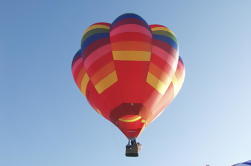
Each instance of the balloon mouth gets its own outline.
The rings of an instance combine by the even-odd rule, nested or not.
[[[118,119],[119,121],[124,122],[135,122],[139,120],[142,120],[142,117],[138,115],[128,115],[124,116]]]
[[[146,122],[140,115],[126,115],[124,116],[119,118],[116,122],[116,124],[121,131],[129,138],[136,138],[140,133],[144,127]]]
[[[139,115],[140,111],[141,109],[142,111],[143,105],[142,103],[122,103],[116,107],[112,110],[110,115],[109,118],[114,122],[119,121],[119,119],[123,121],[124,120],[128,120],[132,118],[133,118],[134,114],[135,116]]]

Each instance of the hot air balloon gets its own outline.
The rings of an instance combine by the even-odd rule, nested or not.
[[[140,148],[140,144],[136,142],[136,139],[146,126],[159,116],[164,109],[172,101],[179,91],[182,86],[185,75],[185,69],[183,61],[179,56],[177,41],[174,33],[165,26],[156,24],[150,25],[141,17],[135,14],[130,13],[119,16],[112,24],[102,22],[91,25],[85,31],[81,41],[81,47],[74,57],[72,63],[72,71],[74,79],[78,87],[95,111],[118,127],[129,140],[126,149],[126,156],[138,156],[138,151]]]
[[[239,163],[232,166],[251,166],[251,160],[241,163]]]

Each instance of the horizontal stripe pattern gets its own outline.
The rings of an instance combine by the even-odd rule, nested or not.
[[[158,25],[157,24],[153,25],[150,25],[151,30],[153,35],[153,39],[156,40],[162,41],[163,42],[175,49],[179,48],[178,47],[176,38],[173,32],[166,27],[162,25]]]
[[[119,17],[113,22],[111,26],[110,37],[112,49],[113,56],[113,60],[126,61],[150,61],[151,57],[151,46],[152,34],[148,25],[140,16],[133,14],[126,14]]]
[[[165,36],[171,38],[173,41],[177,42],[177,40],[174,34],[166,31],[159,30],[157,31],[152,32],[156,35],[160,35]]]
[[[149,84],[157,90],[160,94],[164,95],[169,86],[172,82],[173,77],[176,70],[177,65],[178,61],[178,57],[177,48],[178,50],[177,42],[176,38],[173,32],[166,27],[165,26],[154,24],[156,25],[150,25],[151,30],[153,35],[152,38],[152,55],[151,64],[149,70],[148,78],[147,79]],[[157,83],[155,84],[157,85],[153,86],[153,82]]]
[[[164,95],[169,86],[172,84],[174,91],[174,97],[177,95],[183,84],[185,76],[185,67],[181,58],[180,56],[175,70],[171,69],[170,67],[165,70],[164,70],[157,65],[152,62],[150,63],[149,67],[149,71],[148,73],[146,82],[149,84],[157,91],[161,94]]]
[[[113,60],[128,61],[150,61],[151,54],[150,52],[142,51],[113,51]]]
[[[170,84],[173,78],[173,74],[175,70],[167,64],[166,65],[164,68],[160,68],[158,65],[151,62],[149,66],[149,69],[147,77],[146,82],[150,85],[157,91],[161,94],[164,95]]]
[[[160,79],[150,72],[148,72],[147,77],[147,78],[146,82],[150,85],[157,91],[162,95],[164,95],[167,89],[168,88],[171,81],[170,77],[169,79],[168,79],[164,82],[160,80]]]
[[[176,77],[174,77],[174,73],[175,73],[178,61],[178,57],[177,48],[178,48],[176,39],[173,32],[171,31],[167,28],[161,25],[155,25],[157,24],[153,25],[150,25],[151,30],[153,35],[152,36],[151,62],[149,66],[148,76],[147,74],[146,82],[153,87],[156,91],[162,95],[164,95],[172,82],[172,80],[176,81]]]
[[[97,83],[95,86],[96,89],[99,94],[101,93],[108,88],[118,81],[117,75],[115,70],[114,72],[113,70],[113,72],[109,74]]]
[[[85,31],[83,36],[81,40],[81,49],[83,53],[83,56],[88,56],[96,49],[97,49],[103,45],[109,44],[110,42],[109,38],[110,24],[106,23],[97,23],[88,27]]]
[[[150,37],[143,34],[144,33],[132,32],[123,32],[125,33],[121,33],[117,35],[115,35],[111,37],[110,38],[110,39],[113,45],[114,42],[129,41],[138,41],[147,42],[151,42],[151,38]]]
[[[100,58],[104,56],[109,56],[111,52],[111,48],[110,44],[108,44],[103,46],[102,46],[98,48],[94,51],[87,57],[86,58],[84,62],[86,68],[88,68]]]
[[[85,40],[83,40],[83,42],[81,46],[81,47],[84,51],[89,45],[98,40],[106,39],[109,38],[109,33],[97,33],[99,34],[94,34],[89,37]]]
[[[163,31],[168,32],[174,36],[175,36],[174,32],[172,31],[168,28],[164,26],[160,25],[151,25],[151,29],[153,32],[157,31],[155,32],[159,31]]]
[[[89,31],[83,36],[82,41],[95,34],[97,34],[102,33],[100,34],[105,33],[109,33],[109,29],[104,29],[98,28],[100,29],[94,29],[90,31]]]
[[[178,54],[176,52],[178,46],[177,45],[177,41],[173,32],[167,28],[161,25],[150,25],[151,30],[153,35],[152,38],[152,57],[147,78],[147,83],[149,84],[157,91],[161,94],[164,95],[167,90],[173,79],[175,80],[174,74],[176,70],[178,58]]]
[[[157,57],[162,60],[163,63],[167,64],[172,67],[173,70],[175,71],[178,60],[178,57],[176,56],[172,56],[174,55],[170,54],[164,50],[156,46],[152,46],[152,55],[154,59],[154,56]]]
[[[75,81],[78,87],[81,89],[81,83],[82,79],[86,73],[86,72],[83,67],[78,73],[77,77]]]
[[[109,38],[103,38],[105,39],[100,39],[96,41],[91,44],[85,49],[84,49],[83,53],[85,56],[89,56],[91,53],[95,51],[101,47],[105,45],[110,45],[110,41]]]
[[[156,40],[162,41],[167,44],[176,49],[177,49],[177,45],[176,41],[175,41],[171,38],[163,35],[157,34],[153,34],[153,38]]]
[[[85,81],[90,80],[93,85],[97,91],[97,92],[101,94],[103,92],[117,81],[117,77],[113,60],[112,55],[112,50],[110,42],[110,24],[108,23],[97,23],[92,25],[86,29],[81,41],[81,46],[82,54],[84,58],[84,62],[83,65],[85,69],[86,67],[86,73],[84,73],[81,84],[81,89],[85,94],[86,87],[88,83]]]
[[[149,72],[153,74],[155,76],[160,80],[165,83],[168,78],[171,77],[171,75],[170,77],[172,71],[170,70],[164,70],[159,67],[153,63],[150,63],[149,70]],[[167,83],[169,83],[168,81]]]
[[[74,65],[75,61],[79,59],[80,58],[82,58],[82,54],[81,56],[82,50],[81,49],[77,51],[73,58],[72,63],[72,67],[74,67]]]
[[[86,73],[85,73],[81,81],[81,84],[80,89],[83,94],[86,95],[86,91],[87,87],[88,84],[90,79],[89,78],[88,74]]]
[[[117,35],[121,33],[130,32],[134,32],[141,33],[145,35],[150,37],[152,36],[151,32],[147,30],[146,32],[146,28],[140,25],[134,24],[126,24],[124,25],[119,26],[119,28],[117,28],[111,31],[110,36],[114,36]]]
[[[115,67],[113,62],[111,62],[107,64],[102,67],[93,75],[92,74],[91,80],[94,85],[97,83],[106,76],[115,70]]]
[[[118,81],[117,75],[114,63],[110,58],[108,59],[103,59],[106,61],[102,61],[99,59],[92,65],[88,68],[88,73],[90,73],[90,79],[95,88],[100,95],[102,93],[111,86]],[[105,62],[107,63],[104,63]]]
[[[97,23],[95,24],[94,24],[87,28],[84,32],[83,38],[89,31],[91,31],[95,29],[104,29],[109,30],[110,28],[108,22],[107,24]]]
[[[111,62],[113,62],[112,54],[113,53],[109,52],[105,54],[96,59],[92,62],[90,62],[90,64],[88,68],[87,69],[89,75],[91,76],[93,75],[102,68],[102,67]]]
[[[86,72],[83,64],[84,60],[82,56],[81,55],[81,51],[78,51],[75,55],[72,62],[72,72],[75,82],[80,90],[81,88],[81,82],[83,77]]]
[[[181,88],[183,84],[185,77],[185,67],[181,58],[180,56],[179,59],[175,73],[173,76],[172,81],[172,83],[174,87],[174,98],[177,95]]]
[[[83,58],[81,57],[77,59],[77,61],[76,59],[72,65],[72,72],[75,82],[77,80],[79,73],[82,69],[83,67]]]
[[[153,39],[152,42],[153,47],[157,47],[163,50],[167,53],[171,55],[176,56],[177,50],[170,45],[164,42],[164,41]]]
[[[120,41],[122,42],[117,42],[112,44],[112,47],[113,51],[128,50],[143,51],[147,50],[151,50],[151,43],[144,42],[138,41]]]

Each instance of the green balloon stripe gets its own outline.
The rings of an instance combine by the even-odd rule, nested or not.
[[[157,31],[152,31],[153,35],[154,34],[160,35],[168,37],[172,39],[176,42],[177,42],[177,40],[175,36],[171,33],[166,31],[159,30]]]
[[[90,31],[89,31],[85,34],[83,36],[81,41],[82,41],[86,39],[92,35],[99,33],[105,33],[109,32],[109,29],[97,28],[98,29],[94,29]]]

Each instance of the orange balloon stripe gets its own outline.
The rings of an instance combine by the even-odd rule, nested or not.
[[[156,65],[154,63],[150,63],[149,67],[149,71],[159,78],[162,76],[163,70],[161,69]]]
[[[156,53],[155,54],[160,56],[160,58],[161,56],[164,61],[166,59],[164,58],[171,56],[169,57],[173,57],[173,59],[177,59],[176,53],[169,54],[171,53],[167,52],[161,48],[157,46],[153,45],[152,48],[152,53]]]
[[[84,69],[83,69],[79,71],[81,72],[78,73],[78,75],[76,79],[76,83],[80,89],[82,79],[85,73],[86,73]]]
[[[162,95],[164,95],[169,85],[172,80],[169,76],[168,79],[164,80],[166,81],[164,82],[159,79],[154,75],[150,72],[148,72],[146,82],[153,87],[156,91]]]
[[[175,72],[173,67],[169,65],[170,64],[162,60],[157,56],[153,54],[152,53],[151,63],[155,65],[163,71],[161,72],[167,73],[165,74],[171,75]]]
[[[95,87],[97,91],[100,94],[104,92],[102,91],[104,91],[110,87],[115,83],[118,81],[118,77],[117,76],[116,71],[114,71],[112,72],[106,76],[96,84],[95,83]]]
[[[165,62],[170,65],[173,70],[175,71],[176,70],[176,66],[178,64],[173,62],[177,61],[175,62],[177,62],[178,58],[177,56],[172,55],[168,53],[162,49],[156,46],[152,46],[152,54],[154,54],[154,55],[159,57],[160,58]]]
[[[88,68],[96,61],[103,56],[109,54],[107,53],[111,52],[111,46],[112,45],[108,44],[103,46],[99,48],[98,48],[94,51],[85,59],[84,64],[86,68]]]
[[[123,42],[118,42],[112,43],[112,50],[115,51],[128,50],[143,51],[151,51],[151,43],[144,42],[132,41],[121,41]]]
[[[93,84],[95,84],[105,77],[107,75],[115,70],[115,67],[113,62],[111,62],[102,67],[90,78]]]
[[[86,95],[86,92],[87,86],[89,82],[89,77],[87,73],[85,73],[81,81],[80,88],[81,92],[85,95]]]
[[[157,65],[157,66],[165,71],[169,71],[170,70],[170,66],[167,59],[166,61],[165,61],[157,55],[152,53],[151,58],[151,62]]]
[[[164,70],[160,68],[156,65],[154,63],[150,63],[149,68],[149,72],[150,72],[160,80],[163,82],[166,82],[170,76],[171,73],[172,75],[172,71],[171,70],[167,71],[164,71]]]
[[[108,53],[104,55],[98,59],[93,63],[91,65],[87,70],[88,74],[92,77],[102,66],[104,66],[112,61],[113,61],[112,54],[113,53],[109,52]]]

